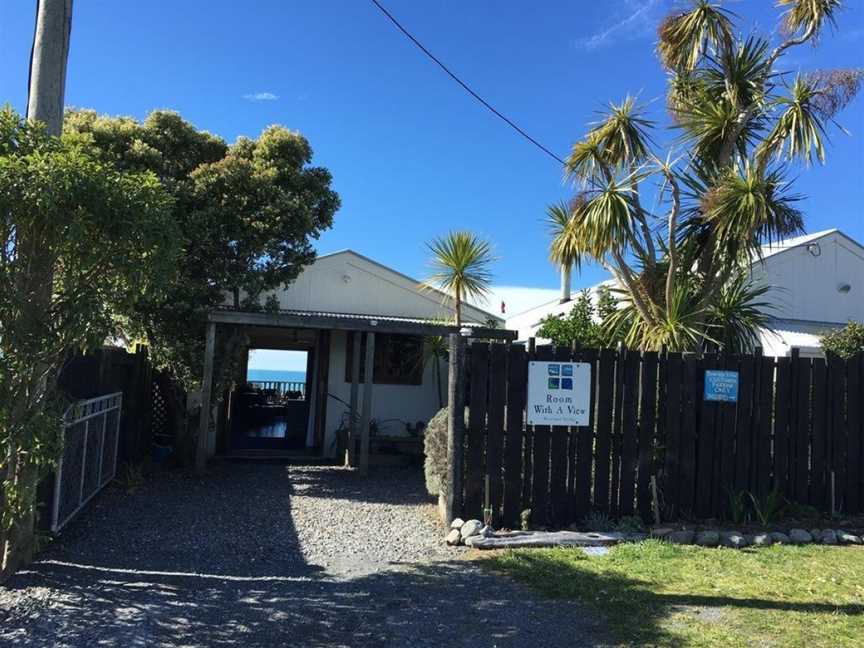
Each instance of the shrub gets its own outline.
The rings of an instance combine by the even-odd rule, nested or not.
[[[424,444],[425,459],[424,468],[426,486],[430,495],[436,496],[446,492],[447,462],[447,446],[448,408],[444,407],[435,414],[429,421],[425,431]]]
[[[827,353],[831,353],[845,359],[851,358],[860,353],[864,352],[864,323],[850,321],[845,327],[825,333],[821,336],[820,341],[823,348]]]

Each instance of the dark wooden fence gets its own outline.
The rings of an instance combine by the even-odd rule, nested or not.
[[[132,352],[120,348],[106,347],[87,354],[72,355],[65,364],[59,380],[59,388],[71,399],[76,400],[92,398],[117,391],[123,392],[119,462],[139,463],[151,457],[154,444],[173,446],[180,442],[186,424],[185,395],[168,376],[155,370],[150,361],[146,347],[139,346]]]
[[[496,525],[517,526],[523,509],[531,509],[532,523],[562,526],[598,511],[613,516],[638,515],[650,521],[655,492],[664,519],[719,518],[728,514],[732,496],[748,493],[763,499],[776,489],[789,500],[828,511],[832,508],[849,513],[864,513],[864,417],[864,354],[850,360],[783,357],[660,354],[608,349],[575,351],[565,348],[541,347],[530,351],[519,345],[477,343],[470,345],[466,360],[469,411],[465,434],[462,515],[480,517],[488,493]],[[528,360],[558,360],[590,363],[592,369],[590,426],[572,428],[525,425]],[[703,401],[703,379],[707,368],[739,371],[738,403]]]

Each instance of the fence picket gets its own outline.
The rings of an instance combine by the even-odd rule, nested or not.
[[[637,351],[627,351],[624,357],[623,391],[621,402],[622,411],[620,432],[621,440],[621,458],[619,507],[620,515],[629,516],[634,514],[635,483],[638,454],[638,435],[637,422],[639,366],[640,357]]]
[[[506,345],[499,343],[490,345],[490,360],[487,416],[486,473],[489,477],[489,490],[488,497],[493,513],[493,524],[498,525],[500,521],[503,488],[502,481],[502,462],[504,442],[504,424],[506,397]]]
[[[862,469],[861,471],[862,435],[862,405],[860,396],[862,356],[846,360],[847,376],[847,491],[847,505],[846,510],[851,513],[857,513],[861,511]]]
[[[489,370],[489,343],[475,343],[470,346],[470,373],[469,424],[466,433],[466,448],[464,466],[465,475],[463,482],[463,512],[470,517],[480,517],[482,513],[483,477],[486,473],[484,462],[484,440],[486,429],[486,411]]]
[[[527,356],[522,346],[516,345],[510,347],[508,357],[506,428],[504,459],[504,488],[502,500],[502,521],[505,526],[516,527],[519,521],[523,483],[523,447],[525,422],[524,413],[526,403],[527,375]]]
[[[551,426],[534,426],[533,468],[531,520],[544,526],[549,523],[549,514],[550,444]],[[553,359],[553,348],[548,346],[538,347],[536,354],[537,361],[549,361]]]
[[[641,370],[641,379],[636,387],[637,391],[641,391],[639,410],[638,470],[636,492],[636,497],[639,514],[645,522],[651,519],[651,505],[650,478],[654,473],[653,466],[654,440],[657,432],[656,427],[657,382],[658,356],[656,352],[647,352],[642,355]]]
[[[596,510],[606,513],[610,512],[610,466],[611,444],[611,429],[614,392],[614,376],[615,352],[610,349],[602,349],[599,356],[597,410],[596,419],[595,472],[595,479],[593,493],[593,505]]]

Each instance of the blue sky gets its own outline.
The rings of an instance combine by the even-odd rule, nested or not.
[[[349,247],[419,279],[427,273],[424,242],[452,228],[469,228],[493,240],[496,252],[495,281],[499,286],[551,289],[540,292],[505,290],[510,312],[548,295],[557,287],[556,271],[547,260],[547,237],[542,222],[545,205],[571,194],[558,165],[493,117],[416,50],[367,0],[258,1],[245,3],[212,0],[156,1],[87,0],[75,3],[66,104],[139,117],[156,108],[174,108],[190,121],[231,141],[239,135],[254,136],[272,122],[303,132],[315,150],[315,163],[329,167],[343,204],[333,227],[317,244],[321,253]],[[671,141],[663,106],[665,77],[653,55],[656,22],[675,5],[667,0],[585,2],[441,1],[385,0],[385,6],[430,49],[492,103],[562,158],[605,102],[636,93],[663,127],[655,134],[659,144]],[[795,189],[808,197],[801,203],[810,232],[835,226],[864,241],[864,101],[860,97],[839,118],[851,136],[833,130],[828,166],[800,172]],[[13,0],[0,3],[0,100],[24,110],[35,1]],[[847,1],[837,34],[826,34],[818,48],[802,46],[787,58],[787,67],[801,69],[864,66],[864,0]],[[744,0],[725,4],[744,18],[744,31],[775,32],[779,14],[769,1]],[[600,268],[586,267],[573,285],[588,286],[606,277]]]

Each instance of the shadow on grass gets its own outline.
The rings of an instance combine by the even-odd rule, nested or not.
[[[723,623],[723,610],[738,609],[799,613],[803,614],[864,616],[864,603],[846,604],[827,601],[795,601],[750,597],[662,592],[650,581],[608,570],[599,570],[588,561],[605,561],[606,557],[595,558],[581,557],[578,550],[552,550],[551,555],[559,554],[558,558],[569,555],[567,559],[550,559],[550,552],[526,550],[492,557],[482,562],[491,571],[507,574],[549,598],[572,600],[589,606],[598,611],[615,636],[626,645],[648,645],[681,646],[682,638],[668,622],[675,612],[691,612],[701,621],[707,623]],[[822,618],[814,616],[813,623],[819,623]],[[781,636],[783,628],[776,628]]]

